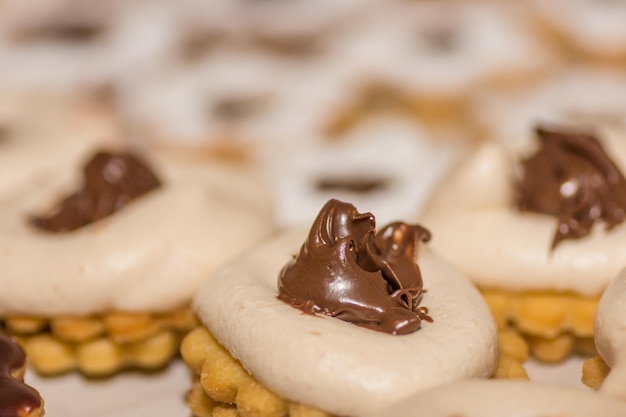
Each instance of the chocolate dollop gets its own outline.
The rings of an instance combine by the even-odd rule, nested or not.
[[[596,222],[603,221],[608,230],[624,221],[626,214],[626,181],[618,168],[606,153],[596,137],[588,133],[537,127],[536,132],[540,142],[540,148],[534,155],[523,161],[524,174],[517,188],[517,203],[520,210],[549,214],[557,217],[558,223],[552,242],[553,250],[562,240],[580,238],[588,235]]]
[[[307,239],[296,256],[281,270],[278,281],[279,293],[278,298],[307,313],[316,313],[338,318],[363,327],[392,334],[408,334],[420,329],[422,320],[432,321],[425,307],[420,307],[419,302],[424,289],[420,270],[415,260],[419,242],[430,240],[430,233],[424,227],[397,222],[387,225],[377,233],[374,216],[370,213],[361,213],[351,204],[331,199],[324,206],[314,222]]]
[[[161,182],[144,162],[131,153],[121,153],[97,152],[84,167],[84,184],[81,190],[61,200],[55,207],[49,215],[31,217],[31,223],[36,227],[51,232],[67,232],[72,231],[110,215],[119,210],[138,197],[160,186]]]
[[[42,406],[39,394],[34,389],[24,384],[21,375],[16,375],[25,366],[26,358],[25,354],[17,342],[4,334],[0,334],[0,417],[15,417],[28,415]]]

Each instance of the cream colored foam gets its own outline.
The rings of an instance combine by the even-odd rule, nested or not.
[[[626,404],[588,391],[570,387],[520,381],[504,381],[490,380],[488,381],[464,381],[442,386],[415,396],[392,406],[362,414],[365,417],[415,417],[419,416],[440,417],[462,416],[467,417],[538,417],[548,416],[587,417],[591,416],[620,417],[626,415]]]
[[[550,248],[558,219],[549,215],[519,212],[513,205],[513,173],[522,153],[508,149],[503,144],[489,143],[482,146],[441,185],[421,217],[423,224],[433,232],[432,246],[458,266],[479,286],[502,288],[513,290],[569,290],[589,296],[599,295],[623,266],[626,258],[626,225],[622,224],[607,233],[602,224],[596,226],[591,235],[581,239],[562,241],[551,253]],[[606,150],[623,172],[626,172],[626,143],[618,130],[597,126]],[[530,135],[521,148],[517,143],[514,149],[530,149]]]
[[[63,172],[24,187],[0,202],[0,268],[3,272],[3,289],[0,293],[0,315],[49,315],[97,313],[104,310],[149,311],[169,310],[187,302],[202,279],[219,265],[239,254],[268,234],[273,226],[266,190],[252,176],[205,161],[201,164],[155,155],[148,161],[163,182],[163,186],[141,197],[111,216],[67,234],[51,234],[35,229],[25,222],[28,215],[44,211],[55,200],[76,188],[74,171],[79,167],[66,167]]]
[[[594,340],[598,352],[604,361],[612,369],[600,388],[603,393],[622,399],[626,399],[626,268],[612,281],[603,294],[598,305],[594,325]]]
[[[443,262],[427,248],[420,248],[419,262],[426,290],[421,304],[429,308],[434,323],[424,322],[422,329],[410,335],[394,336],[366,329],[332,318],[307,315],[277,299],[277,279],[279,271],[304,241],[306,232],[292,231],[277,238],[258,250],[213,274],[201,287],[194,300],[194,307],[200,318],[218,340],[259,382],[281,396],[340,415],[361,415],[374,408],[389,404],[417,391],[457,379],[489,376],[495,368],[497,351],[496,327],[487,307],[474,287],[455,270]]]

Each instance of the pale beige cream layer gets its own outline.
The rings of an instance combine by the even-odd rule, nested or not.
[[[602,293],[611,279],[623,268],[626,257],[626,225],[622,224],[607,232],[602,224],[597,225],[589,236],[580,239],[563,241],[554,250],[550,249],[557,222],[555,217],[542,214],[520,212],[514,206],[513,181],[519,159],[533,148],[530,131],[528,140],[511,147],[501,143],[487,143],[480,148],[441,184],[420,219],[433,233],[432,247],[462,270],[479,286],[485,288],[499,288],[516,291],[531,290],[571,291],[587,296],[596,296]],[[626,144],[620,131],[607,125],[597,125],[596,130],[607,152],[622,171],[626,173]]]
[[[220,265],[238,256],[270,233],[272,229],[272,215],[268,196],[263,186],[253,176],[206,161],[198,163],[158,154],[147,154],[146,158],[162,181],[164,186],[141,197],[113,215],[70,233],[52,234],[36,229],[26,222],[29,215],[44,212],[58,199],[77,189],[79,166],[68,166],[41,180],[24,186],[0,202],[0,268],[3,272],[3,290],[0,294],[0,316],[38,316],[81,315],[110,311],[167,311],[187,303],[202,279]]]
[[[496,326],[486,305],[477,290],[453,268],[441,260],[427,248],[420,248],[419,262],[426,290],[421,305],[428,307],[433,323],[424,322],[422,329],[410,335],[394,336],[366,329],[333,318],[308,315],[276,299],[278,272],[305,240],[306,231],[293,231],[282,235],[257,250],[213,274],[204,282],[194,300],[195,311],[214,336],[263,386],[288,399],[340,415],[362,415],[365,411],[385,405],[423,389],[458,379],[489,377],[494,371],[497,359],[497,341]]]

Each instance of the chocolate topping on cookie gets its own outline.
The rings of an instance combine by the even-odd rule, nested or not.
[[[0,334],[0,417],[15,417],[28,415],[42,406],[41,398],[36,390],[24,384],[21,376],[23,368],[25,367],[26,357],[24,352],[16,341],[5,335]]]
[[[84,166],[84,185],[82,189],[59,202],[50,215],[33,217],[31,223],[41,229],[52,232],[69,232],[108,216],[119,210],[134,199],[158,187],[161,183],[147,165],[136,156],[130,153],[119,153],[99,152]]]
[[[626,214],[626,181],[618,168],[605,152],[597,138],[588,133],[572,131],[553,130],[538,126],[536,130],[540,143],[540,147],[536,154],[523,161],[524,175],[518,185],[517,203],[520,210],[549,214],[558,217],[558,226],[553,239],[552,249],[563,240],[580,238],[588,235],[596,221],[603,221],[609,230],[624,221]]]
[[[279,276],[279,293],[278,298],[307,313],[319,313],[338,318],[363,327],[392,334],[408,334],[420,329],[422,319],[431,321],[426,308],[418,306],[423,286],[420,270],[415,260],[417,248],[420,241],[429,241],[430,233],[424,227],[397,222],[388,225],[376,233],[374,216],[370,213],[359,213],[353,205],[331,199],[320,211],[300,252],[284,267]]]

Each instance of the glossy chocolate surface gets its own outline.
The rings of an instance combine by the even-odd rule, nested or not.
[[[49,215],[31,217],[31,223],[38,228],[46,231],[59,233],[72,231],[108,216],[119,210],[138,197],[160,186],[161,182],[144,162],[131,153],[121,153],[99,152],[84,166],[84,184],[82,189],[60,201]]]
[[[371,213],[359,213],[353,205],[331,199],[320,211],[300,252],[282,270],[279,277],[279,293],[278,298],[307,313],[318,313],[338,318],[363,327],[392,334],[408,334],[420,329],[422,320],[432,321],[425,307],[420,307],[419,303],[423,290],[422,276],[415,259],[419,242],[429,240],[430,233],[421,226],[402,223],[392,223],[376,233],[375,218]]]
[[[0,417],[12,417],[23,416],[28,414],[42,406],[39,394],[32,388],[24,384],[21,378],[16,378],[14,374],[20,370],[25,366],[26,358],[25,354],[17,342],[4,334],[0,334]]]
[[[536,132],[540,142],[540,148],[534,155],[523,161],[524,175],[518,185],[517,203],[520,210],[549,214],[558,218],[558,224],[552,243],[552,249],[565,239],[581,238],[588,235],[596,222],[603,222],[609,230],[624,221],[626,214],[626,180],[616,165],[606,153],[598,139],[589,133],[573,131],[550,129],[539,127]]]

